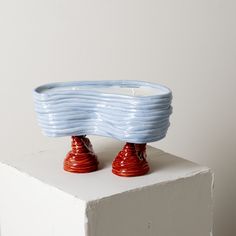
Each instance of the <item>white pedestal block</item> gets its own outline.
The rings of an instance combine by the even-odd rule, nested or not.
[[[64,150],[52,150],[42,151],[22,157],[17,157],[3,161],[0,165],[0,186],[1,190],[0,201],[0,214],[1,236],[137,236],[210,236],[212,228],[212,185],[213,179],[210,170],[206,168],[151,147],[147,149],[148,159],[151,169],[149,174],[144,176],[128,178],[115,176],[111,172],[111,161],[122,147],[123,143],[102,138],[91,139],[100,162],[100,167],[98,171],[87,174],[74,174],[63,171],[63,160],[68,149],[68,145]]]

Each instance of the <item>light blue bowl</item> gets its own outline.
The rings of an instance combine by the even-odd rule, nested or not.
[[[146,143],[160,140],[165,137],[167,131],[170,124],[169,117],[172,112],[171,102],[172,96],[171,90],[162,85],[140,81],[122,80],[117,80],[113,81],[84,81],[57,83],[48,84],[37,87],[34,91],[34,96],[35,108],[39,124],[45,135],[53,137],[68,136],[91,135],[98,135],[110,137],[120,140],[133,143]]]

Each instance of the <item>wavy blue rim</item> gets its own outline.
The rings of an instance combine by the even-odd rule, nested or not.
[[[46,84],[39,86],[34,89],[34,94],[36,98],[40,98],[52,96],[52,94],[48,93],[43,93],[43,89],[44,90],[61,87],[70,86],[91,86],[93,89],[93,91],[89,90],[79,90],[80,94],[89,95],[94,95],[98,94],[104,96],[109,95],[109,96],[113,95],[115,97],[117,96],[121,98],[121,97],[128,98],[149,98],[147,97],[154,98],[159,98],[172,97],[172,91],[167,87],[163,85],[156,83],[152,83],[143,81],[131,80],[101,80],[97,81],[80,81],[62,82],[58,82]],[[165,92],[167,93],[162,94],[143,96],[127,95],[110,93],[97,91],[96,92],[95,88],[110,87],[115,87],[113,86],[118,86],[126,88],[138,88],[142,86],[145,87],[154,88],[167,91]],[[73,94],[73,91],[62,91],[64,90],[60,91],[54,92],[54,94],[67,94],[65,93]],[[74,91],[74,93],[78,94],[78,91]]]

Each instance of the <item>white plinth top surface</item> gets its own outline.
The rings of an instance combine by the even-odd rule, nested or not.
[[[156,184],[161,184],[183,178],[186,178],[198,174],[210,171],[207,167],[203,167],[191,162],[164,152],[158,149],[148,146],[147,151],[148,160],[150,167],[150,172],[145,176],[126,178],[128,177],[119,177],[111,173],[111,165],[112,161],[123,146],[125,144],[118,141],[100,137],[89,137],[93,145],[95,151],[98,156],[100,163],[98,171],[86,174],[76,174],[67,172],[63,170],[63,161],[67,152],[69,151],[70,147],[68,137],[68,146],[63,147],[59,150],[48,150],[35,152],[35,153],[20,155],[7,160],[2,160],[2,162],[17,169],[23,173],[21,174],[26,174],[62,191],[87,202],[104,198],[125,192],[134,190]],[[56,138],[54,142],[58,142]]]

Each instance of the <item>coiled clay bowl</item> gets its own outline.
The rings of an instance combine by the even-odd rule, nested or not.
[[[67,155],[64,165],[64,169],[71,172],[83,173],[96,170],[98,165],[97,157],[93,151],[92,146],[89,140],[85,135],[97,135],[110,137],[127,142],[125,146],[113,162],[113,173],[122,176],[135,176],[147,173],[149,169],[146,160],[146,143],[160,140],[165,137],[170,124],[169,119],[172,112],[171,102],[172,96],[171,90],[162,85],[140,81],[120,80],[116,81],[86,81],[68,82],[47,84],[37,87],[34,91],[34,101],[38,122],[44,134],[51,137],[72,136],[72,149]],[[146,168],[141,167],[142,171],[137,170],[133,161],[133,168],[123,167],[121,163],[125,156],[137,156],[136,161]],[[78,162],[72,162],[77,156]],[[126,157],[127,165],[129,160]],[[89,156],[84,154],[89,152]],[[115,162],[118,157],[119,161]]]

